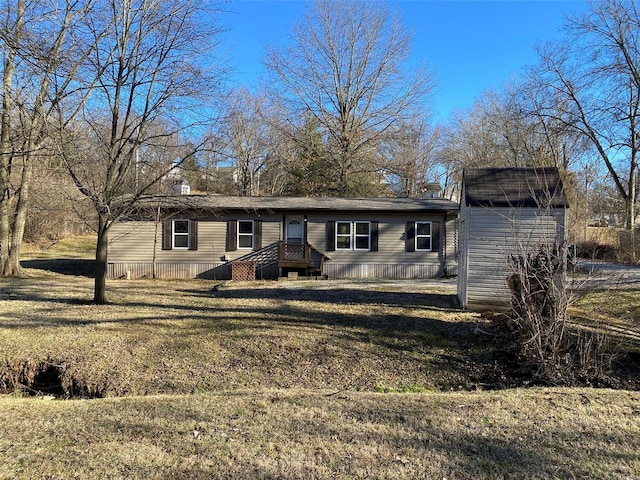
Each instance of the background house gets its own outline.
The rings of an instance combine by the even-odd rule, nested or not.
[[[567,202],[558,170],[554,168],[475,168],[464,170],[462,185],[459,219],[460,243],[458,289],[458,296],[462,307],[474,310],[504,308],[509,306],[510,296],[507,280],[512,272],[508,264],[509,256],[534,251],[544,245],[561,243],[565,241],[565,229]]]

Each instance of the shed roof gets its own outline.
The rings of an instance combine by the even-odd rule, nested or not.
[[[463,173],[463,181],[464,201],[467,206],[517,207],[533,208],[548,207],[568,207],[568,203],[558,169],[554,167],[544,168],[466,168]]]
[[[366,198],[300,197],[258,197],[211,195],[151,195],[140,198],[138,205],[142,207],[181,208],[214,211],[252,211],[271,212],[294,211],[317,212],[355,211],[390,212],[425,212],[456,213],[459,207],[456,203],[444,198]]]

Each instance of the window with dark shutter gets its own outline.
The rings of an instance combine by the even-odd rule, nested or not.
[[[439,225],[440,225],[438,221],[434,221],[436,222],[432,222],[432,229],[431,234],[432,238],[431,245],[431,250],[434,251],[438,252],[440,247],[440,232]]]
[[[173,242],[172,249],[188,249],[189,245],[189,220],[173,220],[173,234],[172,236]]]
[[[432,222],[419,222],[415,222],[415,251],[432,251]]]
[[[184,249],[191,250],[197,250],[198,223],[196,220],[178,219],[175,220],[167,219],[162,221],[162,250]]]
[[[189,220],[189,226],[188,249],[190,250],[198,250],[198,222],[195,220]]]
[[[370,223],[371,227],[370,228],[371,232],[370,233],[370,251],[378,252],[378,221],[373,221],[371,222]]]
[[[262,247],[262,219],[258,219],[254,221],[253,230],[254,228],[254,235],[253,244],[254,250],[260,250]]]
[[[254,224],[253,220],[237,220],[237,230],[238,234],[237,247],[239,249],[254,249]]]
[[[228,220],[227,225],[227,240],[226,251],[237,251],[237,220]]]
[[[172,221],[168,219],[164,219],[162,223],[162,250],[172,250]]]
[[[407,222],[405,232],[405,248],[406,252],[415,252],[415,222],[411,221],[412,222]]]
[[[328,221],[326,224],[326,251],[335,251],[335,229],[336,221]]]

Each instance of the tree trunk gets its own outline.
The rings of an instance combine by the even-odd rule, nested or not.
[[[12,155],[11,141],[10,137],[11,121],[10,112],[12,108],[12,86],[15,67],[15,51],[9,47],[3,57],[3,78],[2,109],[0,122],[0,274],[5,275],[9,274],[5,271],[8,261],[10,248],[11,228],[11,197],[10,174]]]
[[[11,238],[11,246],[7,262],[5,266],[5,274],[18,276],[22,274],[22,267],[20,263],[20,257],[27,217],[27,213],[29,202],[31,181],[33,174],[33,159],[31,154],[27,153],[23,158],[24,162],[21,181],[21,187],[18,196],[15,208],[15,218]]]
[[[106,288],[107,266],[107,255],[108,233],[109,225],[108,220],[105,214],[99,212],[96,251],[94,293],[94,297],[93,302],[97,304],[106,304],[107,302]]]

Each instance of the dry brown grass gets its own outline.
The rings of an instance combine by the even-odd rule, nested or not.
[[[491,337],[472,333],[483,319],[451,308],[451,288],[411,283],[358,283],[338,282],[229,284],[218,292],[211,292],[214,281],[110,281],[109,290],[112,305],[98,306],[85,302],[91,297],[92,279],[29,268],[29,278],[0,279],[0,383],[17,390],[44,365],[53,366],[65,394],[124,398],[57,401],[50,397],[24,398],[24,393],[0,396],[0,478],[327,478],[435,478],[439,479],[514,478],[596,478],[636,479],[640,464],[640,392],[581,389],[533,389],[492,392],[449,392],[453,389],[482,387],[483,375],[491,369]],[[631,293],[599,312],[637,329],[637,295]],[[595,293],[576,307],[585,315],[604,300]],[[383,391],[431,391],[420,394],[375,393]]]
[[[64,402],[0,397],[0,478],[147,478],[274,478],[293,479],[372,478],[497,479],[512,478],[545,479],[557,478],[634,479],[640,470],[640,393],[604,390],[531,389],[494,392],[419,394],[383,394],[351,392],[333,395],[317,390],[249,391],[179,396],[158,396]]]
[[[605,289],[582,292],[580,296],[570,310],[570,314],[583,324],[607,334],[619,347],[640,353],[640,285],[633,288],[624,289],[620,288]]]
[[[55,242],[49,242],[41,244],[31,243],[25,243],[22,248],[22,258],[29,259],[90,259],[95,258],[96,238],[96,234],[86,234],[66,237]]]
[[[214,281],[112,281],[109,288],[112,305],[100,306],[87,304],[92,284],[90,278],[58,275],[31,269],[32,278],[0,280],[0,298],[4,304],[0,318],[0,376],[0,384],[11,390],[28,379],[22,374],[49,363],[60,367],[62,387],[67,395],[108,396],[177,393],[255,388],[331,388],[337,390],[394,390],[468,388],[484,373],[467,369],[488,360],[489,346],[472,333],[479,320],[475,315],[447,308],[453,300],[450,294],[430,293],[420,284],[405,284],[400,292],[397,285],[373,284],[366,289],[341,282],[304,282],[281,285],[273,282],[228,285],[219,292],[210,292]]]

